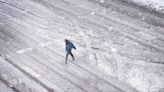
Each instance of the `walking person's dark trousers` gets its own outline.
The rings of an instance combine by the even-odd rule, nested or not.
[[[69,51],[68,53],[67,51],[66,58],[66,63],[67,65],[68,55],[72,55],[71,56],[74,61],[74,57],[71,51]]]

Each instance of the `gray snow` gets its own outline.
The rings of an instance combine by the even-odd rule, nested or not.
[[[102,0],[98,1],[94,0],[0,0],[0,52],[1,56],[0,61],[0,71],[4,72],[4,74],[9,72],[11,76],[11,80],[4,77],[2,77],[8,84],[16,88],[21,92],[23,91],[24,85],[28,88],[32,88],[32,92],[51,92],[52,88],[56,92],[139,92],[158,92],[164,88],[164,19],[154,15],[148,12],[144,12],[116,1],[109,0]],[[68,38],[77,46],[77,50],[73,50],[75,57],[75,61],[72,61],[70,57],[67,66],[65,63],[65,46],[64,39]],[[143,0],[133,1],[144,5],[149,4],[156,8],[161,9],[163,1]],[[6,86],[0,81],[0,92],[5,89]],[[24,83],[19,87],[17,82],[13,79],[15,79]]]

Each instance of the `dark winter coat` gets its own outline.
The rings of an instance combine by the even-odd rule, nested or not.
[[[72,42],[68,41],[66,41],[66,50],[68,53],[71,52],[72,48],[75,49],[76,49],[76,48]]]

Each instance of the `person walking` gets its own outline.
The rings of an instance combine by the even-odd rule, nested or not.
[[[71,49],[75,49],[76,51],[76,48],[73,43],[66,39],[65,38],[66,50],[67,54],[66,55],[66,62],[65,62],[67,65],[68,55],[72,55],[71,56],[74,61],[74,56],[71,51],[73,50]]]

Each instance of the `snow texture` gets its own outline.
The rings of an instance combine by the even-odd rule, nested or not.
[[[164,0],[128,0],[136,3],[139,5],[145,6],[149,8],[151,8],[164,13]]]
[[[120,90],[112,85],[117,85],[120,89],[124,89],[128,92],[133,92],[126,90],[131,90],[134,88],[140,92],[157,92],[164,87],[164,36],[162,24],[164,20],[154,16],[127,6],[121,7],[121,4],[109,2],[114,7],[107,8],[101,7],[106,0],[100,0],[101,5],[90,2],[86,0],[14,0],[4,0],[0,2],[0,26],[2,29],[0,32],[1,37],[0,42],[0,51],[4,57],[7,56],[15,65],[35,78],[42,84],[46,85],[51,88],[55,88],[59,92],[99,92],[100,88],[104,92],[120,92]],[[77,46],[77,50],[73,52],[75,56],[75,61],[71,61],[69,57],[69,65],[64,65],[65,59],[64,38],[70,39]],[[163,9],[164,1],[160,0],[157,1],[153,0],[134,0],[134,2],[144,5],[148,5],[157,9],[161,10]],[[10,70],[9,65],[5,68]],[[161,26],[157,27],[155,26],[161,24]],[[93,2],[97,0],[89,0]],[[5,61],[1,62],[5,65]],[[41,85],[38,85],[38,90],[39,88]],[[118,81],[114,81],[115,78]],[[140,13],[140,15],[136,14]],[[27,77],[27,79],[31,82]],[[35,81],[31,81],[35,83]]]

